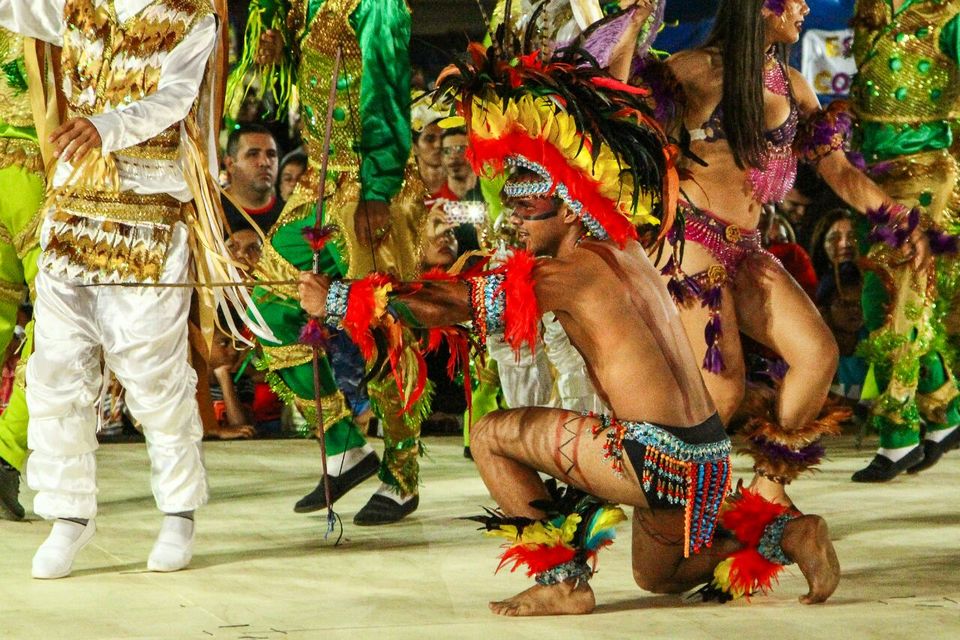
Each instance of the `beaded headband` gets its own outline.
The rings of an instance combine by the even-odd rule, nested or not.
[[[610,236],[601,224],[594,217],[587,213],[583,204],[578,200],[572,197],[565,185],[555,181],[546,168],[542,165],[518,155],[508,156],[504,161],[505,165],[529,170],[540,176],[542,180],[520,180],[508,179],[502,191],[508,197],[518,197],[529,196],[542,197],[550,195],[555,195],[562,199],[579,218],[592,236],[600,240],[607,240]]]

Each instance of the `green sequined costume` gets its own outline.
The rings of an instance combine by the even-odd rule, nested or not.
[[[0,354],[5,353],[17,322],[17,311],[36,275],[39,250],[36,229],[44,192],[43,167],[27,89],[23,52],[23,38],[0,28],[0,170]],[[27,355],[32,351],[32,321],[27,328],[27,342],[24,346],[9,404],[0,419],[0,458],[22,472],[27,453],[27,426],[28,418],[24,388],[24,369]]]
[[[312,267],[312,252],[301,236],[301,229],[314,223],[328,97],[336,48],[342,47],[343,61],[338,80],[328,167],[324,221],[339,226],[336,244],[327,244],[320,263],[323,271],[333,276],[361,276],[372,270],[389,271],[401,278],[415,277],[418,263],[418,234],[424,218],[422,182],[410,163],[409,64],[410,12],[403,0],[255,0],[251,4],[244,56],[227,89],[234,106],[243,98],[244,72],[252,69],[260,36],[264,29],[274,29],[283,35],[285,53],[282,62],[259,70],[262,87],[276,87],[281,106],[296,86],[309,165],[266,242],[259,267],[261,278],[272,280],[289,279]],[[281,343],[263,345],[268,378],[283,400],[295,403],[314,425],[316,418],[310,347],[298,344],[299,333],[307,318],[300,309],[295,286],[255,287],[255,303]],[[417,492],[420,447],[419,430],[428,398],[403,417],[394,408],[399,403],[395,382],[370,384],[371,401],[384,424],[385,451],[379,478],[405,495]],[[327,455],[331,457],[366,444],[341,393],[337,388],[329,363],[323,358],[321,379]],[[353,217],[360,200],[387,202],[393,214],[390,233],[375,251],[358,244],[353,229]]]
[[[853,50],[858,69],[850,98],[860,122],[857,145],[871,167],[871,176],[893,199],[909,207],[919,205],[925,223],[951,233],[960,232],[960,144],[955,137],[960,109],[960,0],[908,0],[895,12],[890,0],[858,0],[852,25],[855,31]],[[899,258],[888,246],[880,244],[871,247],[867,257],[874,266],[865,279],[863,298],[866,325],[872,332],[859,349],[871,364],[871,375],[882,391],[873,406],[872,423],[880,432],[881,448],[899,448],[918,444],[921,418],[931,431],[960,424],[960,396],[955,378],[956,348],[950,316],[955,307],[960,267],[955,257],[940,257],[927,273],[916,274],[906,265],[895,265]]]

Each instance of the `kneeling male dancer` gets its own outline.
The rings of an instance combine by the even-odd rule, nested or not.
[[[593,573],[588,563],[612,537],[608,528],[623,516],[610,502],[634,506],[633,569],[637,585],[654,592],[677,593],[714,579],[708,591],[725,599],[765,588],[781,565],[797,561],[810,586],[802,602],[821,602],[831,595],[838,581],[839,567],[822,518],[795,515],[752,494],[737,495],[720,515],[729,484],[729,444],[669,295],[636,237],[635,224],[656,220],[642,209],[641,189],[655,189],[669,172],[661,152],[667,141],[642,114],[641,102],[595,68],[548,62],[527,55],[508,66],[481,69],[495,84],[478,90],[478,69],[460,69],[458,107],[470,133],[470,155],[476,167],[515,168],[503,191],[527,251],[517,251],[500,269],[456,280],[397,283],[377,275],[349,283],[304,273],[300,286],[301,304],[309,314],[346,329],[357,342],[371,341],[369,330],[398,321],[431,328],[472,321],[476,334],[501,328],[515,349],[535,339],[542,313],[553,312],[585,361],[594,384],[614,415],[584,415],[560,409],[528,408],[494,412],[473,427],[471,447],[482,478],[501,509],[496,530],[515,539],[502,561],[526,565],[538,584],[512,598],[489,605],[502,615],[547,615],[591,612],[595,601],[587,580]],[[566,501],[577,513],[558,510],[537,472],[545,472],[597,497]],[[742,555],[753,554],[769,571],[747,578]],[[713,538],[719,521],[730,528],[735,536]],[[657,166],[656,176],[633,168]],[[550,95],[539,79],[549,77]],[[578,97],[577,109],[562,107]]]

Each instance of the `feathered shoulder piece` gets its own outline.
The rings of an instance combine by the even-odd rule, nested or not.
[[[477,173],[499,173],[511,166],[522,166],[551,182],[553,191],[581,216],[588,230],[602,239],[610,238],[621,245],[637,236],[636,225],[670,225],[661,212],[673,209],[663,196],[676,175],[668,154],[669,142],[644,101],[645,90],[616,81],[583,49],[571,47],[558,50],[548,59],[538,51],[523,52],[520,44],[501,26],[489,48],[475,42],[469,46],[467,60],[455,63],[440,75],[435,96],[453,99],[456,115],[444,121],[444,126],[466,126],[469,140],[468,157]]]

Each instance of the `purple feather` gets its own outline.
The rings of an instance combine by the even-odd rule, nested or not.
[[[871,208],[866,211],[866,216],[869,222],[873,225],[887,224],[890,220],[891,214],[891,206],[885,203],[877,208]]]
[[[677,265],[675,260],[673,256],[670,256],[667,262],[664,266],[660,271],[661,276],[672,276],[676,274],[677,269]]]
[[[777,383],[783,380],[789,368],[789,364],[783,359],[778,357],[774,358],[765,359],[766,367],[761,373],[765,375],[772,381]]]
[[[718,374],[723,371],[725,367],[721,352],[717,345],[711,345],[707,350],[702,365],[703,369],[711,373]]]
[[[907,227],[906,231],[909,233],[913,231],[918,225],[920,221],[920,211],[918,207],[913,207],[909,212],[907,216]]]
[[[931,252],[935,255],[956,254],[960,245],[958,242],[958,236],[946,233],[941,231],[931,229],[926,232],[930,245]]]
[[[701,295],[701,306],[710,308],[711,309],[718,309],[722,300],[722,291],[721,287],[715,286],[705,291]]]
[[[666,64],[653,57],[639,59],[635,65],[631,76],[641,78],[643,84],[650,92],[649,99],[653,105],[653,116],[658,122],[667,123],[675,119],[679,111],[679,106],[683,101],[682,88],[670,69]],[[671,243],[676,241],[671,238]],[[675,231],[676,227],[671,232]]]
[[[325,349],[329,341],[330,335],[328,329],[315,318],[311,318],[303,327],[299,336],[299,343],[318,348]]]
[[[851,165],[860,171],[866,173],[868,169],[865,159],[862,153],[854,151],[847,151],[846,156]]]
[[[583,44],[583,48],[596,60],[600,67],[605,68],[609,66],[611,54],[629,27],[633,13],[638,7],[634,7],[602,22],[591,32]]]
[[[671,277],[666,284],[668,291],[675,303],[679,305],[685,303],[687,298],[688,293],[685,289],[681,281]]]
[[[685,288],[690,295],[698,297],[701,295],[702,291],[700,285],[696,279],[692,277],[688,276],[684,276],[682,282],[683,287]]]
[[[884,243],[895,248],[901,246],[895,232],[895,231],[884,225],[877,225],[868,235],[868,239],[874,243]]]
[[[871,165],[869,169],[869,174],[873,177],[880,177],[889,172],[894,166],[893,162],[889,161],[883,161]]]
[[[765,0],[763,7],[769,10],[777,16],[781,16],[784,12],[786,7],[786,0]]]
[[[708,345],[714,345],[715,343],[722,334],[722,329],[721,320],[719,315],[712,315],[705,326],[704,332],[705,340]]]
[[[820,463],[825,455],[825,449],[819,440],[797,450],[778,443],[767,440],[761,437],[749,438],[760,454],[768,458],[781,460],[795,466],[809,467]]]

